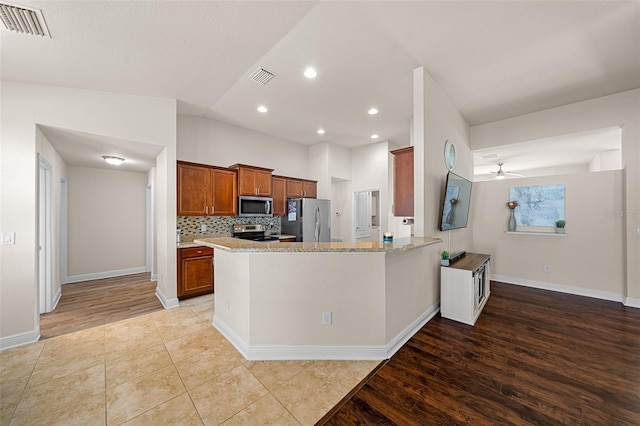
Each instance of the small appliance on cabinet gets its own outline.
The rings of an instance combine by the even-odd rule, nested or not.
[[[282,218],[281,227],[283,234],[296,235],[296,242],[329,242],[331,237],[330,220],[330,200],[315,199],[309,198],[289,198],[287,201],[287,210],[286,215]]]

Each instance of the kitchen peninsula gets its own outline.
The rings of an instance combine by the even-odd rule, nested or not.
[[[434,238],[407,238],[388,243],[375,242],[357,243],[334,242],[312,243],[255,242],[224,237],[196,239],[195,243],[215,248],[215,309],[213,324],[248,360],[299,359],[367,359],[380,360],[388,358],[437,312],[438,304],[428,306],[428,300],[437,300],[438,284],[429,282],[431,263],[426,260],[435,253],[427,248],[442,241]]]

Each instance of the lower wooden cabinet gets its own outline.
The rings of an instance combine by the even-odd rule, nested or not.
[[[212,293],[214,289],[213,249],[209,247],[194,247],[192,248],[182,248],[178,250],[177,297],[181,299]]]

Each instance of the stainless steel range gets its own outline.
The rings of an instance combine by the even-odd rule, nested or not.
[[[267,230],[265,226],[260,224],[235,224],[232,229],[232,236],[235,238],[239,238],[249,240],[256,241],[279,242],[279,236],[266,235],[268,234]]]

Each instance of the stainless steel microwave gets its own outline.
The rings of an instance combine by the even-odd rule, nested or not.
[[[272,217],[273,213],[272,209],[273,203],[273,198],[262,197],[240,196],[238,199],[238,216],[249,216]]]

